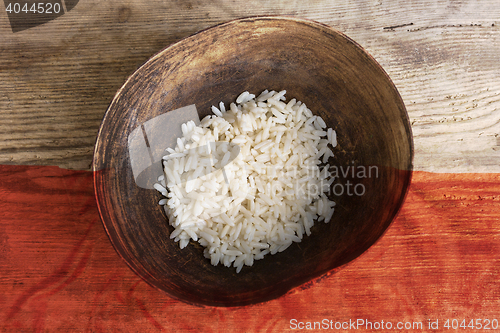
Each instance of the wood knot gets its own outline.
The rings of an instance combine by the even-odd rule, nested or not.
[[[124,23],[128,21],[131,15],[132,11],[129,7],[121,6],[118,11],[118,15],[117,19],[119,23]]]

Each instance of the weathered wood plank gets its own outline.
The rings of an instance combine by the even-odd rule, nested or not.
[[[467,171],[500,172],[500,70],[498,64],[500,49],[500,9],[495,0],[473,1],[435,1],[403,2],[376,0],[372,1],[251,1],[154,1],[134,0],[123,3],[96,1],[82,1],[69,13],[44,25],[12,34],[6,15],[0,15],[0,158],[1,164],[31,164],[58,165],[66,168],[89,169],[95,137],[104,112],[115,93],[129,75],[152,55],[164,47],[199,30],[227,20],[250,15],[289,15],[312,19],[331,25],[354,39],[377,59],[395,82],[406,104],[413,125],[416,152],[415,165],[418,170],[462,172]]]

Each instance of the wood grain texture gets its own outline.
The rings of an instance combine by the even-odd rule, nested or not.
[[[146,332],[226,332],[233,331],[258,332],[292,332],[289,320],[342,322],[360,319],[371,321],[419,322],[426,326],[429,320],[439,320],[441,332],[446,319],[498,319],[500,304],[500,229],[498,223],[500,211],[500,174],[444,174],[416,172],[405,204],[397,218],[382,238],[363,255],[338,271],[300,289],[296,289],[279,299],[262,304],[238,308],[195,307],[175,300],[152,288],[132,272],[118,256],[107,238],[100,222],[93,194],[92,173],[37,166],[0,166],[0,193],[2,197],[0,216],[0,328],[1,332],[71,332],[135,331]],[[367,332],[373,331],[362,327],[357,330],[344,330]],[[432,331],[424,327],[409,332]],[[475,332],[479,330],[459,329],[464,332]]]
[[[251,15],[288,15],[311,19],[330,25],[354,39],[376,58],[393,79],[405,102],[412,121],[416,148],[415,165],[418,170],[463,172],[500,172],[500,86],[498,60],[500,48],[500,8],[495,0],[469,1],[416,1],[406,2],[377,0],[329,1],[323,0],[305,1],[157,1],[129,0],[116,3],[101,1],[80,1],[72,11],[44,25],[13,34],[6,15],[0,15],[0,143],[0,163],[56,165],[77,169],[89,169],[96,136],[101,119],[114,94],[130,74],[151,56],[164,47],[199,30],[228,20]]]

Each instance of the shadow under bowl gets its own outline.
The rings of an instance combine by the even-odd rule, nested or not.
[[[189,303],[214,306],[242,306],[271,300],[358,257],[379,239],[390,224],[403,202],[411,179],[413,152],[411,128],[404,104],[393,83],[378,63],[351,39],[329,27],[315,22],[285,17],[253,17],[228,22],[200,32],[171,45],[154,56],[134,73],[117,93],[105,114],[96,143],[93,165],[96,198],[104,227],[117,252],[135,272],[150,284],[176,298]],[[243,90],[258,94],[265,89],[287,91],[287,99],[295,98],[303,102],[337,132],[338,143],[332,165],[338,176],[329,193],[329,198],[337,203],[331,223],[316,222],[310,235],[281,253],[270,255],[237,273],[234,268],[212,265],[203,255],[203,248],[194,241],[182,250],[169,236],[172,231],[162,207],[157,204],[162,195],[155,190],[142,188],[136,184],[127,147],[129,135],[147,121],[175,109],[194,104],[201,118],[210,113],[210,106],[222,101],[229,105]]]

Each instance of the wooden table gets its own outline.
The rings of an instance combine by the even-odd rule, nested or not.
[[[153,331],[220,332],[293,331],[314,326],[339,331],[386,329],[389,321],[395,330],[399,322],[414,332],[447,330],[446,323],[463,331],[479,331],[500,324],[500,166],[500,8],[497,1],[396,1],[392,0],[306,1],[146,1],[142,0],[112,1],[81,0],[67,13],[48,23],[13,33],[6,13],[0,15],[0,321],[1,330],[9,332],[30,331]],[[183,304],[150,287],[131,272],[114,251],[102,227],[95,204],[90,168],[93,148],[101,118],[116,91],[134,70],[159,50],[188,35],[221,22],[245,16],[270,14],[295,16],[324,22],[353,38],[379,61],[398,87],[411,119],[415,145],[415,174],[405,205],[385,236],[358,259],[338,271],[272,302],[241,308],[204,308]]]

